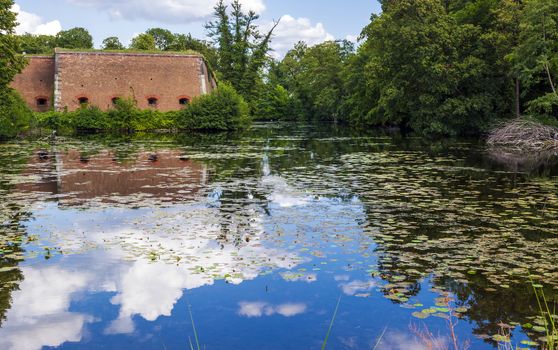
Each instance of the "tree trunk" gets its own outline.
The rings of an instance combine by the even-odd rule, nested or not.
[[[521,117],[520,95],[520,82],[518,78],[516,78],[515,81],[515,107],[516,117],[519,118]]]

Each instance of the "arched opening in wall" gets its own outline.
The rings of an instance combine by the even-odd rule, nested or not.
[[[149,107],[157,107],[158,103],[158,99],[155,97],[150,97],[147,99]]]
[[[179,104],[183,106],[185,106],[189,104],[190,102],[191,101],[187,98],[183,98],[185,97],[179,99]]]
[[[119,101],[120,101],[120,97],[113,97],[111,100],[113,106],[116,106]]]
[[[78,97],[78,103],[83,106],[84,105],[90,104],[89,103],[89,98],[84,96],[80,97]]]
[[[44,108],[48,107],[48,99],[44,97],[37,97],[36,100],[36,106],[40,108]]]

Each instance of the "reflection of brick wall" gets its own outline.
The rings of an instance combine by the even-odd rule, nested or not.
[[[21,74],[17,75],[12,83],[12,87],[17,90],[32,109],[36,111],[44,111],[52,109],[54,86],[54,77],[55,73],[54,64],[54,57],[38,56],[31,56],[27,58],[29,63]],[[46,105],[42,106],[37,106],[37,98],[41,98],[46,100]]]
[[[48,96],[48,108],[52,108],[53,101],[56,110],[75,110],[80,106],[79,98],[87,98],[90,104],[105,110],[112,106],[112,100],[117,97],[134,97],[140,109],[155,108],[162,111],[179,110],[182,106],[179,101],[185,98],[189,99],[211,91],[213,84],[209,78],[207,68],[202,58],[196,55],[166,54],[91,52],[72,52],[57,49],[54,57],[31,57],[29,66],[14,80],[13,87],[20,92],[31,107],[36,110],[41,110],[37,105],[37,97]],[[158,101],[156,107],[148,104],[149,98],[154,98]]]
[[[42,160],[37,157],[32,158],[23,175],[36,175],[32,179],[40,178],[37,182],[21,183],[15,186],[19,192],[40,192],[65,195],[57,200],[62,204],[77,205],[91,199],[95,199],[105,202],[112,202],[120,200],[124,197],[132,196],[139,203],[141,198],[149,198],[156,199],[166,202],[173,202],[193,199],[205,184],[206,170],[203,164],[189,160],[181,160],[182,151],[174,150],[164,150],[157,152],[157,161],[149,161],[150,152],[140,152],[124,163],[117,161],[113,152],[104,151],[86,158],[76,149],[59,153],[57,158],[53,153],[47,160]]]

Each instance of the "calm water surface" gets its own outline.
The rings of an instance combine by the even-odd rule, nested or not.
[[[512,344],[534,349],[541,336],[539,311],[529,277],[542,286],[548,299],[558,301],[558,167],[554,158],[518,160],[507,154],[487,152],[479,142],[464,140],[427,141],[397,134],[362,134],[336,126],[258,125],[244,135],[100,137],[0,144],[0,349],[190,349],[190,340],[196,349],[195,329],[201,349],[320,349],[338,304],[327,349],[372,349],[379,340],[378,349],[428,349],[424,341],[430,333],[438,345],[449,344],[452,324],[461,343],[469,343],[471,349],[495,349],[501,333],[511,333]]]

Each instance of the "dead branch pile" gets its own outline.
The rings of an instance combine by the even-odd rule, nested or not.
[[[521,118],[523,119],[516,119],[501,126],[493,130],[489,135],[487,142],[490,146],[506,147],[507,148],[520,151],[546,151],[558,149],[558,128],[541,124],[533,120]]]

